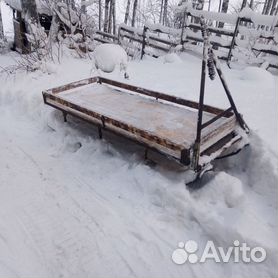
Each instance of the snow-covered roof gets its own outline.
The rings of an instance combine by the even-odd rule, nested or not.
[[[51,15],[51,11],[50,8],[45,1],[41,0],[36,0],[37,9],[39,14],[46,14]],[[20,0],[4,0],[4,2],[5,2],[12,8],[19,11],[22,11],[22,1]]]
[[[4,2],[5,2],[12,8],[16,10],[22,11],[20,10],[22,10],[21,1],[19,0],[4,0]]]

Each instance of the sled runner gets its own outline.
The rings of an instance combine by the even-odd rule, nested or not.
[[[171,157],[199,173],[203,172],[211,161],[219,156],[233,145],[240,142],[248,128],[237,110],[216,58],[209,47],[208,43],[204,43],[204,56],[203,60],[199,102],[192,101],[128,84],[102,77],[94,77],[44,91],[43,95],[44,103],[63,111],[65,122],[67,113],[97,125],[100,137],[102,137],[102,130],[106,129],[145,145],[147,149],[152,149]],[[207,62],[209,67],[209,75],[213,78],[215,68],[219,76],[230,104],[229,108],[224,110],[203,104]],[[209,58],[206,57],[209,52]]]

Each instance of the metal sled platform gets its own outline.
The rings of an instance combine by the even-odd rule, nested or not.
[[[200,142],[196,152],[196,138],[198,131],[198,115],[200,111],[200,105],[196,102],[157,92],[131,85],[101,77],[93,77],[87,79],[44,91],[43,96],[45,104],[49,105],[63,112],[65,121],[68,113],[75,116],[97,125],[100,133],[100,137],[102,137],[102,129],[109,130],[127,138],[132,139],[146,146],[147,148],[154,149],[161,153],[174,158],[184,165],[186,165],[195,170],[200,170],[203,166],[200,158],[214,154],[220,155],[220,153],[242,138],[237,132],[238,122],[231,106],[228,110],[223,110],[207,105],[202,105],[202,124],[199,128],[201,132]]]

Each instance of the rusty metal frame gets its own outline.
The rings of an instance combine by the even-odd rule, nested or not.
[[[49,105],[63,112],[65,122],[67,114],[71,114],[88,122],[96,124],[98,128],[100,139],[102,136],[102,129],[107,129],[107,125],[111,126],[112,125],[118,129],[135,136],[124,136],[129,139],[133,140],[149,149],[153,149],[163,154],[171,157],[178,161],[182,164],[188,166],[191,164],[192,157],[191,150],[181,145],[172,142],[166,138],[161,138],[144,130],[142,130],[130,125],[100,114],[60,98],[58,93],[71,89],[94,83],[103,83],[121,90],[127,93],[145,95],[143,96],[154,98],[159,101],[174,103],[174,104],[188,107],[192,109],[200,110],[200,104],[196,102],[169,95],[113,80],[98,76],[96,76],[47,90],[43,92],[43,97],[45,104]],[[207,105],[202,104],[202,111],[214,114],[216,118],[224,117],[231,118],[235,115],[229,110],[227,111]],[[210,148],[218,149],[222,147],[221,140],[213,144]],[[165,148],[172,151],[180,154],[178,158],[165,152]],[[114,129],[108,128],[109,131],[122,135],[124,134]],[[95,120],[80,116],[84,114]],[[136,136],[145,139],[145,141],[138,140]],[[150,145],[145,142],[153,142],[156,144]],[[204,150],[202,154],[207,153]],[[207,124],[207,126],[213,122]],[[161,150],[158,146],[161,146]]]
[[[209,39],[209,34],[207,26],[205,21],[203,17],[201,17],[201,21],[203,40],[203,52],[201,74],[199,102],[198,117],[197,126],[196,137],[193,150],[192,168],[197,172],[201,170],[199,162],[201,147],[200,149],[201,141],[201,136],[202,130],[208,126],[222,117],[229,116],[231,112],[235,117],[240,127],[247,133],[249,133],[249,128],[238,111],[230,91],[226,82],[224,78],[223,73],[221,69],[217,59],[211,47]],[[206,72],[208,56],[208,52],[211,52],[213,59],[213,64],[216,70],[221,82],[230,105],[229,109],[223,110],[211,119],[204,123],[202,122],[204,107],[205,81],[206,83]],[[223,137],[222,139],[219,141],[223,141]]]

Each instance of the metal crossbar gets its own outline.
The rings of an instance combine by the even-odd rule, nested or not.
[[[248,134],[249,130],[247,125],[238,111],[227,84],[224,78],[224,76],[219,63],[214,53],[209,41],[209,34],[205,19],[201,16],[201,21],[203,40],[204,41],[203,48],[203,54],[201,74],[199,101],[198,116],[196,137],[193,149],[193,159],[192,161],[194,170],[197,172],[199,171],[201,167],[199,164],[200,152],[201,136],[202,130],[210,125],[222,117],[228,116],[232,111],[235,116],[237,121],[241,128],[245,130]],[[215,117],[204,123],[202,123],[204,108],[205,81],[206,79],[207,56],[209,51],[211,52],[214,66],[220,79],[225,92],[231,106],[229,108],[218,114]]]
[[[234,109],[232,107],[228,108],[227,110],[225,110],[208,121],[201,125],[201,129],[203,129],[210,125],[211,124],[219,119],[228,115],[229,115],[229,113]]]

